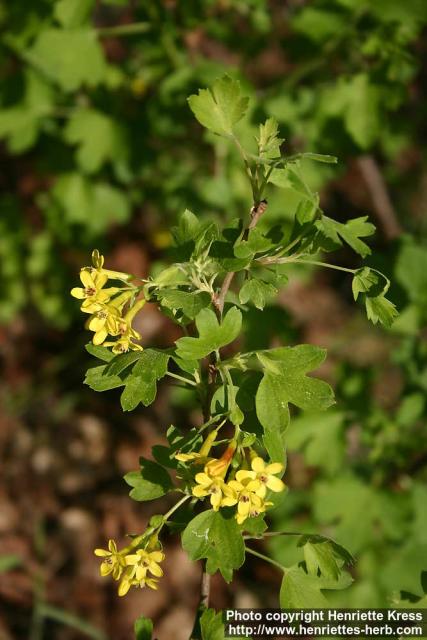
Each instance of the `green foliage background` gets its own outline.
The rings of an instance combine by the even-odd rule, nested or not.
[[[131,3],[121,0],[19,0],[1,5],[1,78],[0,95],[1,177],[0,260],[1,322],[10,328],[20,321],[33,324],[35,333],[75,342],[81,331],[68,291],[94,245],[108,255],[129,239],[142,242],[156,270],[169,243],[168,229],[186,207],[200,215],[229,220],[250,210],[251,195],[234,150],[224,140],[202,130],[187,105],[186,97],[226,72],[239,79],[250,98],[254,119],[275,116],[289,151],[314,151],[339,156],[339,165],[304,164],[305,177],[340,221],[368,213],[378,227],[369,264],[382,269],[394,281],[389,295],[402,312],[390,333],[368,325],[361,311],[351,305],[347,275],[320,276],[313,270],[289,269],[290,277],[308,297],[308,314],[290,315],[280,305],[253,312],[248,323],[248,349],[311,340],[316,333],[317,303],[309,304],[318,283],[338,293],[346,310],[343,319],[329,319],[336,335],[328,336],[329,376],[336,390],[337,408],[320,415],[298,415],[290,426],[289,494],[284,507],[274,515],[276,528],[330,534],[356,554],[355,584],[337,603],[352,606],[385,606],[396,592],[405,591],[421,595],[420,572],[427,569],[426,469],[427,307],[425,78],[425,31],[427,12],[424,0],[315,0],[311,2],[262,0],[150,1]],[[301,196],[296,185],[287,184],[269,200],[268,216],[286,224],[293,217]],[[281,537],[270,546],[278,560],[293,563],[294,546]],[[343,249],[341,262],[357,268],[356,259]],[[65,371],[73,360],[66,352],[59,368]],[[256,129],[246,124],[242,136],[252,137]],[[171,401],[183,408],[178,395]]]

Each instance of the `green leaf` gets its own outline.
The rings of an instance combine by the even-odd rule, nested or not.
[[[141,467],[140,471],[136,471],[128,472],[124,477],[125,482],[133,488],[129,494],[131,498],[137,501],[149,501],[160,497],[172,489],[173,485],[170,477],[167,471],[160,465],[152,461],[140,457],[140,463]]]
[[[258,279],[253,278],[246,281],[239,292],[239,298],[241,303],[244,304],[249,301],[253,303],[255,307],[261,310],[264,309],[267,300],[277,294],[277,289],[271,284]]]
[[[135,621],[134,626],[135,640],[152,640],[153,622],[149,619],[142,615]]]
[[[321,524],[337,523],[333,536],[353,552],[360,550],[366,545],[372,544],[374,531],[374,539],[383,539],[400,540],[405,528],[408,517],[408,510],[407,498],[403,495],[400,499],[397,494],[388,494],[372,487],[351,474],[341,474],[339,478],[325,482],[318,482],[315,487],[313,502],[315,516]]]
[[[95,0],[60,0],[55,4],[54,11],[55,18],[60,22],[62,26],[68,29],[80,26],[86,21],[94,5]]]
[[[356,301],[360,293],[365,293],[369,292],[372,288],[377,286],[380,280],[379,275],[368,267],[363,267],[355,272],[352,283],[352,289],[354,298]]]
[[[178,226],[172,227],[171,232],[176,244],[178,245],[183,244],[196,237],[200,229],[201,225],[200,221],[194,213],[187,209],[186,209],[179,218]]]
[[[421,307],[427,306],[427,251],[426,247],[423,243],[418,244],[408,239],[403,245],[399,253],[395,269],[395,278],[404,288],[410,300]]]
[[[119,375],[126,369],[131,365],[142,358],[144,352],[138,351],[130,351],[127,353],[117,355],[111,354],[115,357],[109,360],[109,365],[105,368],[105,373],[110,376]]]
[[[112,351],[105,347],[98,345],[94,345],[91,343],[85,344],[85,348],[88,353],[105,362],[110,362],[115,356]]]
[[[360,73],[351,78],[346,88],[348,96],[345,112],[345,126],[355,143],[363,149],[367,149],[375,142],[381,130],[380,109],[380,90],[375,84],[371,83],[367,74]]]
[[[330,474],[337,473],[344,459],[346,449],[344,423],[344,414],[330,410],[323,415],[317,412],[301,414],[292,420],[287,437],[287,443],[290,450],[303,452],[305,461],[310,466],[320,467]]]
[[[298,155],[303,159],[308,159],[319,162],[329,164],[335,164],[338,162],[338,158],[335,156],[323,154],[319,154],[310,152],[305,152]]]
[[[302,11],[298,12],[292,19],[292,27],[298,32],[304,35],[320,45],[323,42],[329,40],[333,41],[333,38],[345,28],[345,14],[335,11],[331,11],[324,8],[318,8],[314,6],[305,6]]]
[[[383,295],[373,297],[365,296],[365,305],[368,319],[374,324],[380,323],[387,328],[391,327],[395,318],[398,316],[398,312],[394,304]]]
[[[84,172],[89,173],[97,172],[106,162],[111,162],[116,168],[119,175],[121,171],[127,172],[129,143],[124,130],[120,124],[102,112],[87,108],[75,110],[64,129],[64,137],[66,141],[79,146],[76,155],[76,160]]]
[[[352,287],[353,293],[355,300],[358,298],[359,294],[363,294],[368,320],[369,319],[375,324],[380,323],[389,328],[398,314],[395,305],[385,297],[385,293],[389,290],[390,282],[383,274],[368,267],[364,268],[357,270],[353,278]]]
[[[274,244],[271,239],[265,236],[256,227],[250,231],[246,240],[238,241],[234,246],[234,255],[238,258],[252,258],[258,253],[267,251],[274,246]]]
[[[264,429],[264,442],[270,457],[274,460],[283,461],[285,446],[285,433],[289,423],[289,411],[288,404],[292,403],[302,409],[316,411],[326,409],[334,402],[332,389],[328,384],[315,378],[306,377],[306,373],[316,368],[323,362],[327,351],[311,345],[301,345],[294,347],[287,347],[258,352],[258,357],[265,371],[256,395],[256,410],[258,418]]]
[[[298,542],[298,547],[303,546],[308,543],[316,544],[326,542],[331,546],[336,556],[342,560],[346,565],[351,566],[355,565],[355,559],[349,551],[344,547],[333,540],[333,539],[326,536],[315,534],[302,534]]]
[[[175,289],[167,289],[159,292],[158,296],[163,306],[174,311],[181,310],[186,317],[193,320],[200,312],[204,308],[208,306],[211,302],[211,296],[206,292],[188,292]]]
[[[31,60],[50,78],[57,83],[66,91],[74,91],[82,85],[95,86],[101,83],[105,77],[107,68],[96,33],[93,29],[80,28],[71,30],[54,29],[50,28],[40,32],[34,45],[28,53]]]
[[[317,195],[311,191],[310,187],[308,186],[303,178],[299,169],[299,165],[288,166],[283,169],[274,169],[270,177],[269,181],[279,187],[293,190],[298,194],[311,201],[317,203]]]
[[[343,240],[357,253],[363,257],[365,257],[371,253],[371,250],[367,244],[360,239],[360,238],[372,235],[375,231],[375,226],[367,221],[367,216],[354,219],[348,221],[344,224],[322,215],[321,219],[315,222],[320,234],[333,243],[333,248],[341,246]],[[326,245],[325,249],[330,250]]]
[[[275,118],[271,117],[266,120],[264,124],[260,124],[259,128],[258,149],[259,157],[267,159],[272,159],[280,157],[280,146],[284,140],[278,137],[278,124]]]
[[[280,604],[281,608],[327,608],[329,605],[328,601],[323,594],[322,590],[337,590],[344,589],[351,585],[352,579],[350,575],[346,572],[342,572],[338,580],[325,577],[308,574],[299,566],[295,565],[286,570],[282,583],[280,593]]]
[[[123,379],[116,375],[109,375],[106,373],[107,365],[102,365],[88,369],[83,383],[86,384],[95,391],[101,392],[113,389],[124,385],[125,383]]]
[[[269,455],[273,461],[283,462],[285,455],[285,435],[290,419],[287,403],[282,399],[283,393],[281,381],[275,375],[265,374],[259,386],[256,396],[256,412],[259,420],[264,429],[264,434],[263,441]]]
[[[308,542],[303,546],[304,553],[304,557],[306,564],[308,573],[317,576],[318,570],[324,576],[333,580],[337,580],[340,574],[340,569],[337,562],[332,545],[326,541],[320,542]]]
[[[202,640],[224,640],[224,626],[222,620],[222,613],[220,612],[216,613],[214,609],[206,609],[202,614],[200,618],[200,626],[201,630]]]
[[[227,385],[219,387],[214,394],[211,401],[211,411],[213,415],[218,414],[224,414],[229,412],[229,418],[233,425],[241,425],[245,418],[243,413],[236,401],[236,397],[239,387],[227,384]]]
[[[166,375],[168,361],[170,356],[164,352],[151,349],[147,349],[142,352],[138,361],[133,368],[131,374],[127,376],[125,381],[126,386],[121,396],[121,404],[124,411],[132,411],[140,402],[146,406],[153,402],[156,396],[157,388],[157,381]]]
[[[187,337],[183,337],[176,342],[176,352],[179,357],[185,360],[200,360],[212,352],[232,342],[240,333],[242,318],[241,313],[236,307],[232,307],[227,313],[220,324],[215,313],[210,309],[203,309],[196,318],[196,326],[199,334],[199,338]]]
[[[248,104],[248,98],[241,95],[240,83],[227,76],[216,80],[211,88],[199,90],[198,95],[193,95],[188,98],[189,105],[197,119],[203,126],[217,134],[222,135],[232,135],[234,126],[238,122],[242,119],[246,112]]]
[[[182,535],[182,546],[192,560],[196,561],[206,557],[207,561],[206,566],[208,573],[212,574],[219,570],[227,583],[232,580],[233,571],[243,565],[245,554],[244,543],[240,529],[232,514],[226,514],[224,510],[218,511],[208,510],[196,516],[187,526]]]
[[[122,223],[128,220],[131,212],[131,206],[130,201],[123,191],[105,182],[99,182],[90,180],[84,176],[77,173],[68,173],[59,175],[51,191],[52,201],[52,207],[48,212],[58,217],[58,223],[63,224],[64,213],[68,223],[82,225],[91,233],[97,234],[105,230],[114,222]]]
[[[242,525],[240,525],[242,531],[254,536],[261,536],[268,528],[268,526],[264,519],[264,517],[261,513],[260,515],[246,519]]]
[[[39,74],[28,68],[25,73],[25,91],[22,100],[14,106],[0,110],[0,138],[7,138],[7,142],[10,152],[15,154],[23,152],[32,147],[36,142],[45,117],[50,113],[55,103],[55,92],[49,83]]]
[[[286,571],[282,583],[280,591],[280,606],[283,608],[328,608],[328,602],[322,593],[320,587],[316,578],[308,574],[300,567],[294,566]]]

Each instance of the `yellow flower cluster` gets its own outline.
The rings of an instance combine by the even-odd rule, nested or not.
[[[108,545],[108,550],[98,548],[94,550],[95,555],[103,558],[100,568],[100,572],[101,576],[111,575],[115,580],[120,581],[118,592],[119,596],[124,596],[132,586],[143,588],[146,586],[152,589],[157,589],[158,578],[162,576],[163,572],[159,564],[165,557],[164,553],[159,549],[149,551],[141,548],[134,550],[128,547],[118,552],[116,541],[110,539]]]
[[[92,253],[93,267],[82,267],[80,274],[82,287],[74,287],[71,291],[72,296],[83,301],[81,305],[81,312],[91,314],[84,326],[94,333],[92,341],[95,345],[111,346],[114,353],[123,353],[129,350],[142,350],[141,346],[133,341],[141,339],[141,335],[132,328],[132,322],[136,314],[145,304],[145,300],[140,300],[128,308],[130,302],[135,296],[137,289],[129,284],[130,275],[125,273],[103,269],[104,257],[95,249]],[[125,281],[127,287],[110,287],[104,288],[109,279]],[[117,337],[117,340],[105,342],[108,336]]]
[[[274,492],[282,492],[286,487],[282,480],[275,476],[283,471],[283,465],[279,463],[266,464],[262,458],[258,456],[252,459],[250,470],[238,470],[234,478],[227,481],[224,479],[228,464],[224,471],[224,465],[219,464],[222,459],[209,461],[205,466],[203,472],[196,474],[195,479],[197,484],[192,488],[192,494],[199,499],[210,495],[210,502],[215,512],[222,507],[227,507],[237,505],[236,518],[238,524],[242,524],[247,518],[256,516],[266,511],[267,507],[274,503],[265,500],[268,489]]]

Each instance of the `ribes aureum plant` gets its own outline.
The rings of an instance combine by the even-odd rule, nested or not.
[[[188,100],[197,120],[208,130],[227,139],[239,152],[252,194],[251,211],[221,228],[214,222],[202,220],[187,210],[172,233],[175,247],[172,264],[154,278],[144,279],[104,268],[104,258],[94,251],[91,266],[81,269],[82,287],[73,289],[71,295],[82,300],[81,310],[87,315],[86,328],[94,333],[87,350],[103,363],[88,370],[85,382],[97,392],[121,387],[121,405],[125,412],[155,400],[158,381],[168,376],[193,391],[200,406],[200,426],[191,429],[165,428],[168,446],[154,445],[151,459],[140,458],[140,469],[124,476],[136,501],[154,500],[168,494],[177,498],[167,512],[151,518],[147,530],[129,538],[128,544],[120,549],[112,539],[107,548],[94,551],[102,559],[101,574],[117,581],[119,596],[134,587],[157,588],[164,556],[161,543],[168,531],[181,531],[182,545],[192,560],[203,560],[204,572],[201,605],[192,637],[205,638],[207,627],[221,623],[208,607],[208,575],[219,571],[228,583],[249,553],[277,565],[250,542],[271,535],[293,535],[301,552],[300,564],[282,568],[281,607],[327,607],[327,591],[347,587],[352,581],[345,567],[353,562],[349,553],[333,540],[320,535],[269,531],[264,517],[286,496],[287,489],[282,479],[286,465],[286,433],[290,419],[289,405],[312,411],[324,410],[334,403],[333,391],[326,382],[309,376],[325,359],[325,350],[313,345],[282,346],[243,353],[239,351],[243,315],[252,304],[261,310],[285,283],[289,264],[312,264],[351,272],[354,298],[363,300],[369,320],[389,326],[397,312],[385,295],[390,283],[384,275],[366,265],[353,270],[323,261],[323,255],[347,244],[364,259],[371,251],[363,239],[375,230],[365,217],[342,223],[327,217],[320,208],[318,196],[306,185],[299,167],[303,159],[334,163],[335,158],[311,153],[284,156],[276,122],[271,118],[261,125],[251,149],[239,137],[237,124],[244,118],[248,104],[237,82],[226,76]],[[132,322],[148,299],[181,328],[183,335],[169,349],[142,348]],[[267,189],[290,184],[302,195],[292,223],[270,225],[268,218]]]

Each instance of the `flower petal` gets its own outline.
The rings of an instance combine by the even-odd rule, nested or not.
[[[208,487],[212,484],[212,480],[206,473],[202,472],[201,472],[197,474],[196,473],[195,479],[198,484]]]
[[[120,583],[119,586],[118,590],[118,594],[119,596],[123,596],[127,594],[132,584],[130,580],[126,577],[124,577]]]
[[[93,278],[89,270],[84,268],[80,272],[80,279],[85,288],[91,288],[95,289],[97,288]]]
[[[268,488],[274,492],[280,492],[284,490],[285,489],[285,485],[283,481],[278,478],[274,476],[269,476],[266,484]]]
[[[256,491],[256,495],[260,497],[261,498],[265,498],[267,491],[266,485],[265,484],[261,484],[259,488]]]
[[[241,492],[244,488],[244,486],[239,482],[235,480],[230,480],[227,484],[227,486],[236,492]]]
[[[111,553],[117,553],[117,545],[114,539],[109,539],[108,543],[108,547]]]
[[[258,473],[263,472],[265,468],[265,464],[264,460],[260,457],[255,457],[251,463],[252,470]]]
[[[258,480],[252,480],[245,485],[246,490],[250,492],[254,492],[258,490],[258,489],[262,483]]]
[[[237,506],[238,514],[240,515],[244,515],[246,516],[246,518],[249,513],[251,508],[251,504],[249,501],[245,502],[240,500],[238,503],[238,508]]]
[[[105,562],[103,562],[100,566],[100,574],[103,578],[104,577],[108,575],[112,572],[113,568],[113,565]]]
[[[100,318],[96,315],[94,315],[89,318],[87,325],[88,329],[95,332],[103,328],[106,323],[106,318]]]
[[[252,479],[256,478],[256,474],[254,471],[244,470],[238,470],[236,474],[236,478],[238,482],[241,482],[247,479]]]
[[[218,491],[218,492],[211,494],[210,502],[214,509],[215,510],[219,510],[217,509],[221,506],[222,496],[221,492]]]
[[[197,486],[193,487],[192,492],[192,493],[195,497],[200,498],[204,497],[209,494],[206,488],[200,485]]]
[[[149,570],[154,576],[159,577],[163,576],[163,571],[159,565],[157,563],[153,562],[151,562],[148,568]]]
[[[92,343],[95,345],[100,345],[104,342],[108,335],[108,331],[104,328],[99,329],[94,335],[92,339]]]
[[[277,463],[272,463],[266,466],[264,470],[267,475],[275,474],[273,475],[278,474],[282,472],[284,468],[283,464],[279,463],[275,462]]]
[[[83,288],[79,287],[74,287],[70,292],[72,296],[78,299],[84,299],[85,297],[85,292]]]

